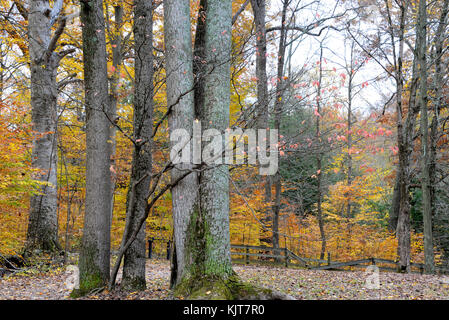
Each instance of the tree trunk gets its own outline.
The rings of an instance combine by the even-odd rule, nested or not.
[[[445,39],[445,32],[447,25],[447,18],[449,11],[449,0],[444,0],[442,7],[437,30],[435,36],[435,53],[434,57],[435,65],[434,87],[435,93],[433,112],[433,116],[431,124],[430,141],[430,162],[429,166],[430,186],[431,187],[430,192],[432,211],[432,216],[434,220],[434,225],[437,225],[438,217],[441,210],[437,210],[436,197],[438,189],[437,182],[437,145],[440,133],[439,126],[440,110],[443,104],[443,99],[444,77],[442,57],[443,53],[443,47]],[[435,237],[439,247],[445,247],[438,238],[439,238],[436,234]],[[447,249],[443,249],[443,252],[447,252]],[[447,253],[443,255],[447,257]]]
[[[145,215],[151,180],[151,175],[146,174],[152,170],[152,148],[151,148],[153,129],[153,56],[152,49],[153,11],[151,2],[143,0],[135,0],[134,5],[135,70],[134,115],[134,138],[136,142],[133,153],[132,171],[130,182],[130,186],[143,179],[135,188],[134,192],[128,191],[127,208],[127,224],[131,230],[137,230],[140,219]],[[122,288],[129,291],[142,290],[146,289],[145,270],[146,259],[145,254],[146,247],[145,240],[145,224],[142,224],[136,238],[126,251],[124,257]],[[123,239],[125,243],[131,238],[132,232],[127,232]]]
[[[397,227],[398,218],[400,206],[400,186],[401,182],[398,174],[396,174],[395,183],[393,191],[391,209],[390,207],[389,214],[389,230],[391,231],[395,231]]]
[[[320,151],[316,157],[317,161],[317,216],[319,227],[321,239],[321,246],[320,259],[324,259],[325,255],[326,247],[326,240],[324,226],[324,221],[322,213],[322,154]],[[320,63],[318,84],[317,91],[317,113],[321,115],[321,87],[323,68],[322,69],[323,48],[321,43],[320,46]],[[316,130],[315,135],[316,143],[320,143],[321,137],[321,120],[318,115],[316,118]]]
[[[230,250],[229,215],[229,170],[227,166],[223,165],[208,167],[205,163],[199,176],[199,195],[198,202],[188,223],[184,246],[184,260],[192,262],[184,272],[182,282],[178,284],[176,289],[178,293],[187,294],[192,298],[199,297],[232,299],[230,286],[234,278],[231,261]],[[229,127],[230,85],[231,29],[232,11],[231,0],[201,0],[195,43],[195,73],[198,78],[195,89],[195,110],[200,118],[203,131],[209,129],[216,129],[218,137],[225,133],[225,129]],[[211,288],[210,292],[203,292],[207,288]]]
[[[202,130],[215,129],[224,134],[229,125],[230,109],[230,73],[231,39],[232,7],[230,0],[208,0],[206,6],[206,19],[204,29],[204,56],[206,63],[207,73],[203,79],[204,95],[203,103],[197,108],[200,109]],[[203,275],[226,278],[233,274],[230,252],[229,213],[229,171],[226,165],[202,171],[199,178],[199,208],[197,217],[190,220],[190,226],[196,223],[197,227],[201,224],[200,230],[203,235],[203,249],[201,263],[197,266]],[[188,243],[192,244],[192,237]]]
[[[408,6],[406,1],[400,9],[400,21],[398,33],[395,31],[391,17],[389,2],[385,0],[386,7],[388,16],[389,32],[393,49],[395,72],[396,91],[397,137],[399,160],[397,171],[397,177],[400,181],[399,186],[399,208],[396,232],[398,243],[399,270],[409,272],[410,270],[410,218],[409,187],[409,156],[408,158],[409,149],[407,137],[408,130],[404,130],[402,95],[404,87],[402,74],[403,68],[404,42],[405,29]],[[396,52],[395,45],[396,44],[395,37],[396,32],[398,35],[399,46]]]
[[[348,101],[347,120],[347,146],[348,150],[347,155],[347,179],[346,183],[349,190],[352,190],[353,160],[351,152],[352,144],[352,136],[351,132],[352,128],[352,116],[353,90],[353,86],[354,72],[353,74],[354,66],[354,47],[355,43],[353,41],[351,44],[350,63],[348,73],[348,82],[347,97]],[[348,198],[347,196],[346,216],[348,223],[348,228],[350,228],[349,218],[351,218],[352,192],[353,191],[349,191]]]
[[[49,52],[50,48],[51,34],[50,9],[48,0],[30,1],[29,7],[28,24],[29,46],[31,73],[31,97],[33,132],[35,133],[32,151],[32,167],[38,170],[34,178],[44,184],[38,189],[39,193],[31,197],[28,229],[27,233],[26,252],[31,254],[34,249],[49,251],[59,250],[57,216],[57,90],[56,75],[59,59],[53,52]]]
[[[254,21],[256,33],[256,61],[257,95],[256,125],[260,129],[266,129],[269,125],[269,102],[267,76],[267,52],[266,29],[265,23],[266,17],[266,0],[251,0],[251,4],[254,17]],[[265,203],[270,204],[272,200],[272,194],[271,186],[272,188],[271,176],[265,176]],[[270,214],[271,209],[267,208],[268,209],[261,221],[267,225],[271,223],[272,218]]]
[[[166,81],[167,91],[167,105],[173,107],[168,120],[171,134],[175,129],[185,129],[191,138],[193,131],[193,123],[195,119],[194,105],[193,57],[190,24],[190,2],[186,0],[179,1],[169,0],[164,2],[164,27],[167,77]],[[172,188],[172,197],[174,232],[174,250],[172,272],[171,286],[176,286],[189,272],[188,270],[193,263],[186,254],[186,239],[188,235],[187,229],[192,218],[198,196],[198,180],[197,175],[194,171]],[[193,168],[193,163],[176,164],[171,173],[172,181],[176,181],[185,171]],[[171,141],[172,145],[177,141]]]
[[[106,115],[109,109],[106,45],[105,38],[105,24],[103,12],[103,0],[82,0],[80,13],[82,25],[84,72],[86,115],[86,189],[84,225],[81,251],[79,260],[80,278],[80,285],[79,294],[87,293],[94,289],[105,286],[108,282],[110,275],[110,242],[111,208],[110,194],[111,190],[111,174],[110,169],[109,146],[110,123]]]
[[[274,109],[275,116],[274,125],[274,129],[279,132],[280,128],[283,105],[283,101],[282,101],[284,90],[284,79],[283,81],[284,71],[285,57],[287,33],[286,26],[286,19],[287,9],[290,2],[289,0],[284,0],[283,5],[281,27],[281,32],[279,42],[278,55],[277,78],[278,80],[276,88],[276,93]],[[274,204],[272,207],[273,218],[272,235],[273,248],[279,248],[279,217],[280,213],[281,191],[282,186],[279,170],[274,174],[273,180],[275,187],[275,195]],[[279,251],[277,249],[274,254],[279,255]]]
[[[426,57],[427,45],[427,9],[426,0],[420,0],[419,4],[418,21],[416,29],[417,37],[417,46],[418,62],[420,74],[420,80],[419,101],[421,113],[421,142],[422,152],[421,167],[423,214],[425,271],[428,274],[435,273],[432,228],[432,208],[430,192],[430,175],[429,171],[430,163],[429,133],[428,114],[428,109],[427,104],[428,100],[427,93],[427,61]]]
[[[115,19],[114,24],[114,30],[110,36],[112,45],[112,65],[113,67],[112,76],[109,83],[110,89],[110,109],[107,117],[111,120],[109,126],[110,126],[109,153],[111,173],[111,191],[110,195],[111,207],[111,220],[112,220],[114,208],[114,196],[116,185],[116,163],[115,159],[116,155],[116,128],[114,124],[117,120],[117,113],[118,93],[120,77],[120,68],[122,63],[121,42],[122,42],[121,29],[123,22],[123,8],[117,4],[114,8],[114,15]]]

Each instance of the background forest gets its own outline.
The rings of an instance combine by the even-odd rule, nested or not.
[[[233,0],[232,5],[232,25],[229,50],[230,82],[229,122],[222,128],[279,128],[279,171],[273,176],[259,176],[257,166],[245,164],[229,167],[229,228],[231,244],[262,245],[287,248],[300,257],[325,259],[329,253],[334,261],[373,257],[396,260],[404,271],[410,271],[410,262],[425,263],[425,272],[434,273],[436,265],[449,266],[448,70],[448,0],[429,1],[381,0]],[[104,184],[100,174],[110,175],[110,194],[96,199],[97,207],[110,212],[110,243],[113,254],[127,254],[122,248],[133,232],[125,231],[126,225],[138,225],[137,218],[129,218],[129,207],[143,205],[148,214],[145,228],[134,236],[147,246],[145,239],[155,237],[153,254],[165,255],[167,241],[174,239],[174,200],[189,194],[189,185],[175,191],[177,175],[167,170],[170,156],[170,128],[180,120],[195,120],[174,110],[190,89],[180,74],[170,80],[178,54],[182,62],[184,46],[176,32],[188,32],[193,49],[193,81],[200,83],[204,54],[198,34],[206,1],[192,0],[189,8],[171,4],[187,15],[191,30],[181,30],[181,25],[168,25],[166,5],[171,1],[91,1],[105,21],[102,29],[79,6],[90,6],[89,1],[17,1],[0,0],[0,252],[3,256],[30,255],[61,250],[66,257],[83,249],[83,230],[89,223],[85,216],[87,203],[94,201],[86,195],[86,176],[94,177],[91,186]],[[86,119],[95,116],[84,107],[102,99],[108,100],[107,121],[95,129],[89,128]],[[102,47],[97,43],[88,48],[86,43],[96,34],[104,34],[104,53],[89,49]],[[91,167],[86,154],[87,150],[106,166],[106,173]],[[109,143],[103,146],[87,137],[91,129]],[[151,189],[151,196],[141,203],[130,198]],[[42,224],[50,225],[51,240],[42,241]],[[145,184],[135,184],[148,169],[152,180]],[[146,118],[143,107],[150,98],[152,106],[151,116]],[[103,88],[107,96],[88,95],[89,90]],[[101,73],[104,61],[106,79],[86,82]],[[151,57],[140,56],[139,42]],[[86,68],[86,57],[91,57],[91,69]],[[48,218],[39,226],[40,215]],[[178,100],[172,93],[178,85]]]

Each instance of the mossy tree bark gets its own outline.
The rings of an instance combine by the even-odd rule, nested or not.
[[[204,296],[200,293],[206,286],[214,290],[215,297],[225,297],[226,286],[219,286],[234,276],[232,268],[230,252],[229,215],[229,171],[226,166],[208,167],[203,166],[199,176],[199,197],[194,209],[193,213],[188,222],[183,254],[185,261],[191,262],[186,268],[176,288],[176,292],[194,297]],[[232,13],[231,1],[201,0],[195,43],[195,73],[197,79],[195,90],[195,109],[197,117],[201,120],[202,130],[215,129],[217,134],[221,136],[229,126],[231,35]]]
[[[176,249],[172,264],[172,284],[176,295],[186,296],[193,299],[224,299],[273,298],[277,296],[269,290],[261,289],[241,282],[232,269],[230,250],[229,215],[229,168],[225,165],[211,165],[204,162],[205,151],[204,142],[201,151],[203,158],[198,175],[189,174],[182,183],[172,187],[174,209],[175,241]],[[225,140],[221,140],[229,124],[231,36],[232,14],[231,0],[201,0],[196,33],[193,66],[191,56],[189,9],[189,0],[177,1],[169,0],[164,2],[167,61],[167,90],[169,107],[175,103],[170,119],[170,129],[182,128],[190,132],[195,131],[190,121],[195,117],[200,120],[203,133],[209,129],[216,129],[214,135],[219,136],[223,148]],[[193,169],[190,167],[178,168],[172,173],[176,177],[182,169]],[[194,84],[194,106],[189,92]]]
[[[215,0],[207,0],[205,7],[205,22],[202,31],[204,35],[203,50],[204,69],[202,87],[203,97],[195,108],[199,111],[203,133],[206,129],[216,129],[221,136],[229,126],[230,98],[230,69],[231,47],[232,5],[230,0],[221,1]],[[202,235],[202,252],[197,252],[199,260],[196,269],[202,274],[215,277],[226,278],[233,274],[230,253],[229,214],[229,168],[224,165],[201,171],[199,178],[199,204],[196,217],[192,222],[196,222],[197,230],[196,234]],[[189,243],[194,242],[190,239]]]
[[[152,2],[142,0],[134,0],[134,12],[135,64],[134,123],[134,138],[136,142],[134,149],[130,186],[136,184],[134,192],[129,192],[127,204],[127,229],[134,230],[139,227],[139,221],[145,214],[152,176],[147,173],[151,172],[152,164],[151,143],[153,131],[153,50],[152,46],[153,16]],[[142,224],[136,238],[126,251],[124,257],[122,288],[129,291],[142,290],[146,289],[145,270],[145,224]],[[124,244],[131,238],[132,232],[128,232],[123,239]]]
[[[108,282],[110,274],[110,242],[111,208],[110,194],[111,190],[111,178],[109,152],[109,145],[110,123],[106,115],[109,109],[109,103],[105,33],[105,24],[103,12],[103,0],[82,0],[80,13],[82,25],[84,70],[85,88],[86,120],[86,188],[85,213],[81,252],[79,261],[80,277],[80,286],[79,293],[83,294],[97,288],[105,286]]]

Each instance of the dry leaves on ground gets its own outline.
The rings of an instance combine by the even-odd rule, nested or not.
[[[237,265],[233,268],[242,279],[256,285],[274,289],[292,296],[298,299],[317,299],[321,300],[330,299],[355,299],[359,300],[374,299],[411,299],[449,299],[449,277],[412,274],[403,274],[380,272],[379,277],[380,289],[367,289],[366,284],[367,275],[362,271],[353,272],[345,271],[322,271],[290,269],[273,267],[251,265],[247,266]],[[53,272],[27,275],[16,275],[0,279],[0,299],[49,299],[53,300],[68,299],[71,290],[67,285],[69,274],[61,269]],[[159,300],[172,299],[168,285],[170,276],[169,263],[165,260],[147,260],[147,290],[140,292],[125,293],[117,290],[110,292],[104,292],[84,299],[142,299]]]

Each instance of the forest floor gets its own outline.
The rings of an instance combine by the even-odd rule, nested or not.
[[[334,300],[343,299],[369,300],[376,299],[412,300],[417,299],[449,299],[449,277],[414,274],[404,274],[381,272],[379,276],[380,289],[368,289],[365,285],[367,276],[364,271],[331,271],[291,269],[276,267],[252,265],[235,265],[234,269],[242,280],[288,294],[296,299],[319,300],[330,299]],[[70,274],[61,267],[44,272],[30,271],[0,278],[0,300],[10,299],[25,300],[44,299],[54,300],[69,299],[70,290],[68,285]],[[84,299],[118,299],[124,300],[135,299],[146,299],[151,300],[174,299],[168,287],[170,273],[168,260],[147,260],[147,290],[142,292],[125,293],[118,291],[104,292]]]

